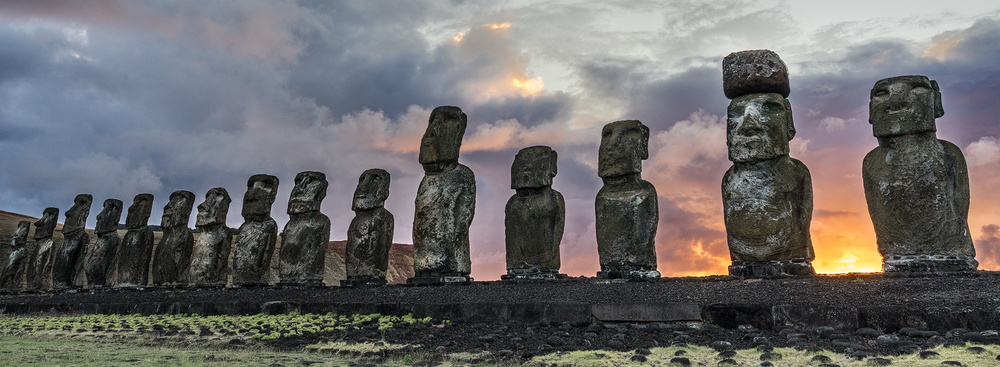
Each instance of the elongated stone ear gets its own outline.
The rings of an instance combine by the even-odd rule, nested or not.
[[[645,125],[638,123],[642,134],[642,140],[640,150],[641,148],[641,159],[644,160],[648,159],[649,155],[648,148],[649,134],[650,136],[649,128]]]
[[[782,100],[785,107],[785,112],[787,124],[786,128],[788,135],[788,139],[789,141],[793,139],[796,133],[796,130],[794,125],[793,114],[790,102],[787,98]]]
[[[942,96],[938,84],[935,80],[931,80],[930,82],[934,91],[934,106],[935,118],[939,118],[944,115],[944,111],[942,101]]]

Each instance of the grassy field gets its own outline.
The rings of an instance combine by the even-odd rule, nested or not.
[[[383,330],[394,327],[401,323],[428,323],[429,319],[375,315],[340,316],[336,315],[290,315],[213,316],[179,315],[74,315],[26,317],[18,316],[0,316],[0,361],[5,365],[72,366],[186,366],[246,365],[250,366],[411,365],[422,362],[429,365],[508,365],[512,363],[490,357],[489,352],[438,354],[420,351],[416,345],[392,344],[381,341],[358,343],[343,340],[343,329],[366,326]],[[536,357],[524,363],[529,366],[617,366],[641,364],[671,366],[671,358],[687,358],[693,366],[716,366],[722,358],[707,346],[654,348],[640,358],[636,351],[623,352],[602,350],[555,353]],[[897,366],[940,366],[943,361],[955,361],[964,366],[996,366],[1000,346],[983,346],[980,354],[969,353],[963,346],[933,348],[938,355],[923,360],[917,354],[888,358]],[[771,362],[776,366],[817,366],[817,355],[829,357],[829,362],[844,366],[876,366],[874,359],[855,360],[833,352],[812,353],[779,347],[772,352],[782,355]],[[731,358],[740,366],[756,366],[762,361],[757,350],[740,350]],[[290,344],[282,342],[301,336],[313,336],[308,343]]]

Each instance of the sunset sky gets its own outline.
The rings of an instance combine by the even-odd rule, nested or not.
[[[460,161],[476,172],[478,197],[472,229],[472,276],[478,280],[498,279],[504,272],[503,206],[510,196],[510,166],[519,148],[548,144],[560,154],[554,186],[566,198],[566,229],[561,248],[564,274],[594,276],[598,269],[593,200],[601,185],[596,169],[601,126],[615,120],[638,119],[650,128],[650,155],[641,174],[659,191],[660,220],[656,243],[659,269],[665,276],[724,274],[730,262],[722,217],[721,178],[728,167],[721,62],[729,52],[765,48],[777,52],[789,67],[792,105],[797,133],[790,152],[811,170],[815,202],[811,232],[820,274],[881,269],[861,180],[861,158],[878,144],[867,121],[869,90],[879,78],[913,74],[926,75],[941,85],[945,115],[937,120],[938,137],[962,147],[969,165],[972,203],[969,221],[982,269],[1000,270],[1000,6],[994,1],[715,1],[635,1],[309,1],[0,1],[0,12],[0,209],[39,217],[46,206],[68,209],[79,192],[95,196],[87,227],[93,227],[104,198],[118,198],[130,204],[135,194],[146,192],[156,195],[150,224],[158,224],[170,192],[183,189],[195,192],[200,203],[210,187],[226,187],[233,199],[227,225],[237,228],[247,179],[257,173],[273,174],[282,181],[272,215],[282,227],[295,173],[307,170],[324,171],[331,184],[322,211],[332,219],[332,240],[344,240],[353,214],[350,201],[359,175],[367,168],[385,168],[393,177],[387,208],[395,215],[395,242],[410,243],[415,193],[423,173],[416,152],[431,109],[443,105],[459,106],[470,116]]]

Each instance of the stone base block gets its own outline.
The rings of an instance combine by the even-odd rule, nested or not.
[[[322,280],[313,280],[311,281],[283,282],[279,282],[274,286],[281,288],[321,288],[326,287]]]
[[[811,276],[815,275],[815,271],[812,266],[811,262],[805,259],[793,259],[789,260],[783,260],[755,263],[736,261],[729,268],[729,275],[736,276],[756,278],[775,278],[797,276]]]
[[[358,276],[348,277],[346,280],[340,280],[340,287],[354,287],[377,286],[382,286],[387,284],[386,279],[378,277]]]
[[[407,279],[407,285],[464,285],[473,283],[473,278],[467,275],[455,274],[417,274],[415,277]]]
[[[661,274],[656,270],[632,269],[617,269],[613,270],[605,270],[597,272],[597,278],[602,279],[627,279],[631,280],[654,279],[660,278]]]
[[[892,272],[903,273],[942,273],[965,272],[976,271],[978,267],[978,263],[974,257],[964,256],[924,255],[892,255],[883,259],[883,271],[888,273]]]
[[[557,269],[541,269],[534,268],[530,269],[508,269],[508,273],[501,276],[501,280],[551,280],[568,278],[568,275],[559,273]]]

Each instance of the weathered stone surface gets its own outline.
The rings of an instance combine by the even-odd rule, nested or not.
[[[361,174],[354,196],[352,208],[356,215],[349,226],[345,257],[347,278],[341,285],[385,284],[391,246],[394,232],[394,217],[383,205],[388,197],[391,177],[389,173],[382,169],[369,169]]]
[[[413,283],[430,284],[442,282],[460,282],[459,277],[469,282],[471,269],[469,230],[475,211],[476,179],[471,169],[458,162],[460,146],[467,124],[467,117],[458,107],[442,106],[432,110],[427,129],[422,137],[419,158],[425,173],[417,191],[413,229],[415,277],[407,281]]]
[[[41,218],[34,223],[35,229],[34,240],[35,238],[35,247],[33,257],[33,271],[28,281],[28,288],[38,290],[49,290],[52,286],[52,275],[56,252],[52,235],[57,223],[59,208],[50,207],[45,209]]]
[[[151,281],[154,285],[177,285],[186,281],[187,273],[189,267],[194,246],[194,239],[193,234],[188,225],[191,213],[195,200],[195,194],[185,190],[177,190],[170,195],[169,202],[165,205],[161,221],[162,237],[156,247],[152,264]]]
[[[5,267],[0,275],[0,289],[15,291],[22,291],[26,285],[26,281],[30,266],[32,250],[28,244],[27,238],[31,225],[31,221],[20,221],[16,230],[12,236],[11,241],[11,252],[7,258],[3,259]]]
[[[753,93],[776,93],[787,99],[790,92],[787,67],[777,54],[769,50],[750,50],[731,53],[723,59],[723,87],[726,98],[733,99],[742,95]]]
[[[785,98],[788,94],[787,69],[775,53],[765,50],[735,52],[727,57],[723,65],[727,96],[733,99],[728,108],[727,127],[727,142],[729,158],[734,164],[724,175],[722,185],[723,203],[728,243],[733,264],[729,269],[731,275],[755,277],[765,277],[815,274],[810,262],[815,259],[809,231],[812,212],[812,187],[810,173],[803,163],[789,156],[789,141],[796,135],[790,102]]]
[[[595,200],[596,218],[596,231],[601,270],[597,275],[601,278],[656,278],[661,276],[656,269],[655,238],[658,221],[658,208],[656,191],[652,184],[641,179],[641,161],[648,158],[649,128],[634,119],[609,123],[603,127],[600,147],[598,172],[604,183]]]
[[[874,225],[879,252],[883,255],[884,271],[950,271],[975,270],[978,266],[967,220],[970,200],[967,164],[960,149],[952,143],[937,139],[935,119],[944,115],[938,84],[924,76],[898,76],[877,81],[871,92],[869,121],[873,126],[873,133],[880,145],[868,153],[863,162],[862,172],[868,209]]]
[[[126,226],[128,230],[118,249],[115,261],[115,278],[111,280],[114,287],[143,287],[147,285],[154,242],[154,233],[148,226],[148,220],[151,214],[153,199],[153,194],[144,193],[135,196],[132,204],[129,208],[126,218]]]
[[[206,194],[204,202],[198,205],[198,212],[196,226],[201,232],[194,245],[189,269],[190,283],[201,286],[224,286],[227,281],[232,235],[226,224],[226,219],[231,201],[228,191],[221,187],[217,187],[209,190]]]
[[[84,282],[82,277],[77,281],[77,275],[81,273],[90,237],[84,229],[90,210],[93,198],[88,194],[80,194],[75,197],[74,204],[70,209],[65,212],[66,219],[62,230],[64,239],[61,247],[56,256],[53,271],[53,289],[63,289],[73,287],[82,287]]]
[[[327,192],[328,183],[323,172],[308,171],[297,174],[287,210],[290,218],[281,235],[282,245],[279,255],[279,283],[283,285],[300,285],[319,286],[323,285],[325,251],[329,245],[330,231],[330,219],[319,211]]]
[[[507,274],[501,277],[505,279],[559,278],[560,256],[559,246],[563,235],[565,220],[565,203],[562,194],[551,188],[553,178],[557,173],[557,153],[548,146],[534,146],[519,150],[511,167],[511,186],[516,192],[508,201],[505,208],[505,235]]]
[[[270,175],[258,174],[251,177],[248,181],[248,188],[244,196],[242,215],[246,221],[240,226],[234,243],[233,266],[233,277],[232,281],[234,286],[246,286],[267,285],[270,278],[269,274],[278,231],[276,222],[270,216],[272,205],[275,200],[279,181],[277,177]]]
[[[109,284],[108,278],[114,270],[113,265],[115,255],[122,241],[117,232],[117,228],[120,221],[123,208],[123,201],[115,199],[105,199],[103,209],[97,216],[97,224],[95,228],[97,239],[87,252],[84,264],[84,270],[87,280],[87,285],[90,289],[104,287]]]

